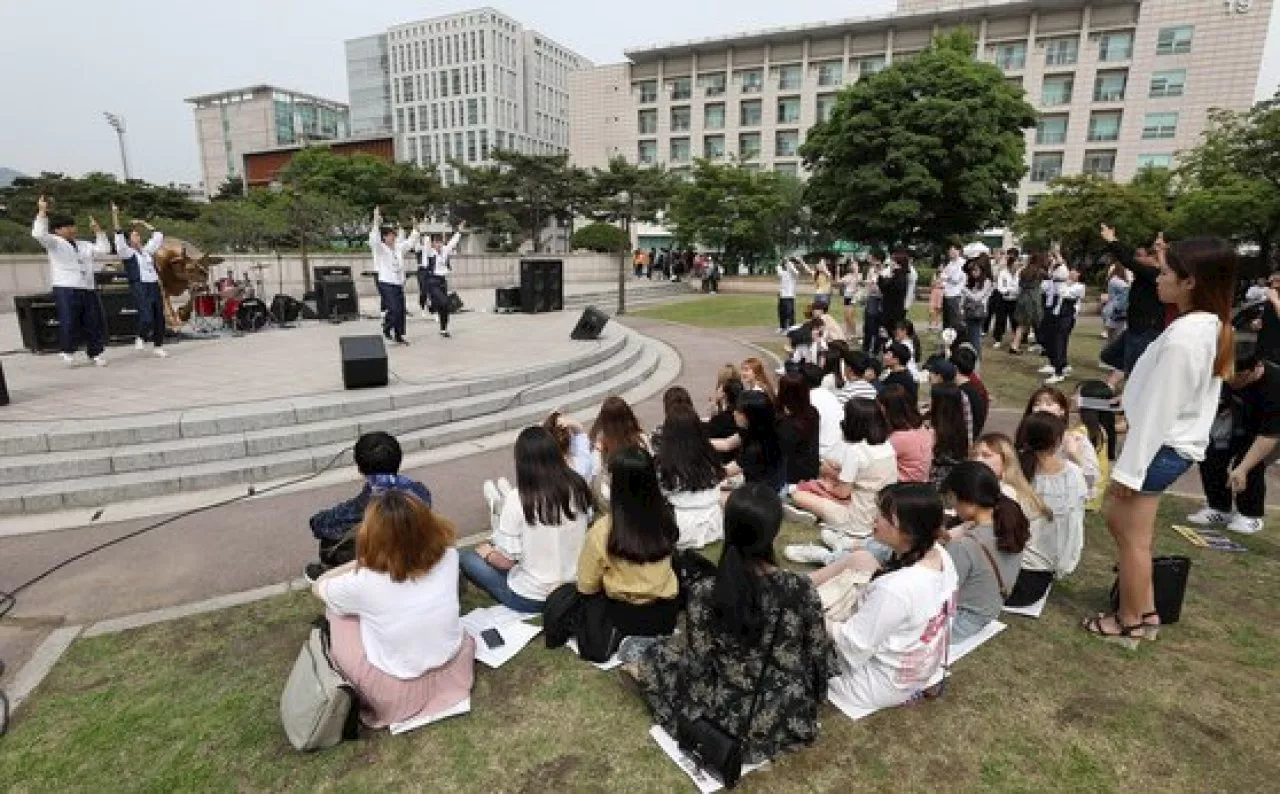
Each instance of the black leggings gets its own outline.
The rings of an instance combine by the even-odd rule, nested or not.
[[[1030,571],[1022,568],[1012,591],[1005,602],[1005,606],[1014,607],[1025,607],[1035,604],[1043,598],[1054,580],[1054,574],[1049,571]]]
[[[427,276],[425,284],[429,301],[438,316],[441,330],[445,332],[448,328],[449,317],[447,280],[440,276]]]

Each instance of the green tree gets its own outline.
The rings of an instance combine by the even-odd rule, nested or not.
[[[427,215],[444,197],[434,170],[425,170],[409,163],[392,163],[366,153],[347,155],[336,154],[330,148],[317,146],[300,150],[278,176],[281,184],[295,193],[325,196],[354,208],[359,216],[364,217],[376,206],[382,207],[385,218],[408,221],[410,217]]]
[[[617,314],[624,314],[626,307],[626,286],[629,263],[626,249],[631,246],[631,227],[635,221],[654,222],[673,196],[674,182],[669,173],[660,167],[642,167],[619,157],[612,159],[606,169],[594,169],[585,189],[588,193],[587,214],[599,221],[619,224],[624,241],[619,253]]]
[[[811,174],[804,193],[817,224],[836,237],[886,243],[939,242],[1003,224],[1013,216],[1017,185],[1026,171],[1024,129],[1034,126],[1036,115],[1019,88],[1010,85],[996,66],[974,60],[975,40],[966,31],[956,31],[940,36],[922,54],[864,78],[839,92],[831,118],[813,127],[800,151]]]
[[[629,248],[630,242],[628,235],[618,227],[604,222],[593,222],[576,231],[572,238],[572,248],[577,249],[583,249],[603,253],[619,253],[624,252]]]
[[[1144,244],[1153,240],[1157,233],[1167,228],[1169,219],[1162,196],[1147,184],[1120,184],[1098,176],[1084,175],[1059,178],[1050,183],[1050,191],[1032,208],[1015,219],[1013,228],[1026,248],[1044,250],[1054,243],[1059,244],[1068,261],[1089,265],[1101,254],[1104,245],[1099,234],[1100,223],[1116,227],[1118,238],[1136,244]]]
[[[669,222],[681,240],[702,245],[721,252],[727,266],[740,260],[751,261],[770,256],[794,237],[803,217],[803,188],[796,178],[773,171],[757,171],[736,163],[721,163],[700,159],[695,162],[691,180],[678,186],[670,205]]]
[[[564,222],[589,203],[590,181],[581,170],[569,165],[567,155],[529,155],[500,148],[491,153],[492,165],[472,166],[459,162],[451,163],[461,173],[461,182],[445,192],[453,213],[475,227],[508,226],[513,219],[526,240],[531,240],[535,253],[542,249],[542,230],[552,221]]]
[[[211,201],[221,201],[238,200],[244,196],[244,181],[242,177],[236,176],[232,176],[223,182],[212,196]]]

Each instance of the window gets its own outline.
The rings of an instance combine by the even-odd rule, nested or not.
[[[1085,152],[1082,170],[1083,174],[1104,177],[1109,179],[1113,176],[1115,168],[1116,150],[1093,150]]]
[[[723,129],[725,125],[725,107],[724,103],[714,103],[705,105],[704,110],[704,128],[711,130],[714,129]]]
[[[761,137],[759,133],[743,133],[739,135],[739,144],[738,149],[739,155],[739,159],[743,160],[758,159],[761,153]]]
[[[691,110],[689,106],[671,107],[670,116],[670,123],[671,131],[676,132],[684,132],[689,130],[691,126]]]
[[[723,159],[726,152],[725,135],[705,135],[703,141],[703,147],[704,157],[711,159]]]
[[[1168,70],[1153,73],[1151,80],[1149,96],[1153,98],[1170,97],[1179,97],[1184,94],[1186,75],[1186,70]]]
[[[1142,135],[1143,140],[1164,139],[1176,138],[1178,118],[1179,113],[1150,113],[1146,115]]]
[[[1060,66],[1077,64],[1078,60],[1079,37],[1052,39],[1045,41],[1045,66]]]
[[[691,157],[691,148],[690,139],[686,137],[680,138],[672,138],[670,142],[670,161],[676,163],[685,163],[690,161]]]
[[[762,119],[762,104],[761,100],[745,100],[740,102],[740,111],[739,126],[760,126]]]
[[[1124,100],[1127,83],[1128,71],[1115,71],[1099,72],[1095,79],[1094,95],[1093,99],[1097,102],[1118,102]]]
[[[1088,130],[1088,142],[1107,142],[1119,140],[1122,117],[1122,113],[1117,111],[1112,112],[1095,112],[1091,115]]]
[[[800,90],[802,81],[802,71],[800,65],[785,65],[777,68],[779,90]]]
[[[784,97],[778,99],[777,112],[777,120],[779,124],[789,123],[793,124],[799,122],[800,116],[800,97]]]
[[[883,55],[860,58],[857,62],[859,78],[883,71],[886,67],[886,59]]]
[[[776,133],[775,146],[775,156],[782,157],[793,157],[797,155],[799,144],[799,132],[794,130],[789,131],[779,131]]]
[[[702,75],[699,80],[704,89],[704,94],[709,97],[716,97],[724,95],[726,87],[726,77],[724,72]]]
[[[672,92],[671,97],[672,101],[686,101],[692,99],[692,80],[688,77],[675,78],[671,82],[671,88]]]
[[[842,85],[843,80],[843,61],[829,61],[817,64],[818,85],[822,87],[830,87]]]
[[[777,163],[774,168],[775,172],[788,175],[794,177],[798,177],[798,164],[794,162],[788,163]]]
[[[467,100],[467,125],[477,125],[479,121],[478,101],[473,98]]]
[[[489,160],[490,148],[487,130],[482,129],[479,132],[480,152],[482,160]],[[483,57],[483,46],[481,49],[481,57]],[[483,36],[480,41],[483,45]]]
[[[1030,179],[1034,182],[1047,182],[1061,175],[1063,164],[1063,155],[1060,151],[1050,153],[1034,153],[1032,160]]]
[[[989,45],[987,49],[988,59],[1004,71],[1020,70],[1025,68],[1026,54],[1026,42],[1015,42]]]
[[[1026,207],[1027,210],[1031,210],[1041,202],[1043,195],[1040,194],[1036,195],[1031,195],[1027,196]]]
[[[827,121],[831,118],[836,102],[836,95],[832,94],[820,95],[816,98],[815,113],[815,117],[818,123]]]
[[[637,118],[639,134],[656,134],[658,125],[657,109],[638,110]]]
[[[1064,115],[1042,116],[1037,123],[1036,144],[1043,145],[1061,144],[1065,142],[1068,128],[1068,116]]]
[[[1168,169],[1172,167],[1173,161],[1173,156],[1169,154],[1139,154],[1137,161],[1138,170],[1153,168],[1161,168]]]
[[[652,103],[657,101],[657,80],[649,80],[635,84],[639,91],[639,103]]]
[[[1158,55],[1185,53],[1191,52],[1194,29],[1194,26],[1179,26],[1160,29],[1158,35],[1156,51]]]
[[[750,69],[737,72],[741,83],[741,89],[742,93],[759,93],[763,87],[763,73],[761,69]]]
[[[1074,83],[1074,77],[1070,75],[1045,76],[1042,86],[1042,105],[1047,106],[1065,105],[1071,103]]]
[[[466,133],[467,139],[467,159],[469,163],[474,163],[477,159],[477,141],[475,131],[469,131]]]
[[[1125,61],[1131,59],[1133,50],[1133,41],[1134,35],[1132,31],[1102,33],[1099,38],[1099,60],[1105,62]]]
[[[643,165],[649,165],[656,164],[657,160],[657,142],[652,140],[638,142],[638,162]]]

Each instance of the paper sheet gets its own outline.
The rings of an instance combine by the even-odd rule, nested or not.
[[[720,782],[697,766],[694,761],[681,751],[675,741],[661,726],[653,725],[648,733],[663,750],[690,778],[701,794],[709,794],[720,791],[723,787]],[[744,765],[742,772],[743,777],[768,765],[768,761],[760,764],[752,765]]]
[[[455,706],[435,714],[416,717],[407,721],[389,724],[390,734],[396,735],[408,732],[432,723],[452,717],[466,714],[471,711],[471,700],[467,698]]]
[[[511,659],[542,631],[542,627],[525,622],[528,617],[502,606],[478,608],[460,618],[464,629],[474,638],[476,645],[475,658],[490,668],[497,669]],[[496,629],[504,640],[504,644],[491,650],[480,635],[489,629]]]
[[[538,614],[526,614],[517,612],[504,605],[496,605],[488,607],[477,607],[460,618],[463,626],[476,634],[488,628],[500,628],[510,623],[524,621]]]
[[[603,671],[611,671],[622,665],[622,662],[615,653],[610,659],[602,663],[590,662],[595,667]],[[571,638],[565,643],[565,647],[569,648],[574,654],[580,656],[579,650],[576,638]]]
[[[1040,600],[1030,605],[1019,607],[1013,607],[1007,606],[1003,607],[1003,611],[1010,613],[1038,619],[1042,614],[1052,589],[1051,585]]]

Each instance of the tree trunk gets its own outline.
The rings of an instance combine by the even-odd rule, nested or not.
[[[626,306],[625,296],[628,264],[627,259],[631,246],[630,229],[630,218],[624,218],[623,223],[624,234],[627,241],[620,254],[618,273],[618,294],[616,315],[621,316],[625,314]]]
[[[300,244],[299,249],[304,288],[304,292],[311,292],[313,287],[311,280],[311,273],[308,265],[307,242],[306,234],[304,232],[300,237]]]

